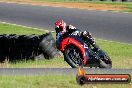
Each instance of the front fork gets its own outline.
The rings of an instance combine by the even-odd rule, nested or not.
[[[87,63],[84,65],[87,66],[94,64],[99,65],[100,61],[100,59],[99,61],[100,57],[94,53],[91,49],[86,49],[86,50]]]

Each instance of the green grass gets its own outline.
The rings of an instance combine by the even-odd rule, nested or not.
[[[101,2],[90,2],[93,3],[98,4],[102,4],[111,5],[118,6],[128,9],[126,10],[121,10],[127,12],[132,12],[132,2],[107,2],[103,1]]]
[[[44,76],[0,76],[0,88],[131,88],[132,86],[131,82],[130,84],[86,84],[82,86],[81,86],[76,83],[76,78],[75,76],[61,75],[46,75]]]
[[[127,9],[125,10],[121,10],[124,12],[132,12],[132,2],[114,2],[105,0],[101,1],[97,0],[31,0],[34,1],[40,1],[53,2],[62,2],[63,3],[67,2],[71,2],[75,3],[73,2],[87,3],[100,4],[112,5],[122,7]]]
[[[100,47],[107,52],[110,57],[112,58],[113,66],[115,68],[132,68],[132,62],[131,64],[132,60],[132,53],[131,55],[132,51],[132,45],[130,44],[131,45],[125,44],[123,44],[115,42],[111,42],[98,39],[97,38],[97,42]]]
[[[23,61],[19,61],[14,63],[12,62],[7,63],[3,65],[3,67],[18,68],[58,68],[56,67],[63,68],[70,67],[64,60],[63,58],[56,58],[48,60],[42,58],[41,60],[36,60],[32,61],[34,60]]]
[[[113,68],[132,68],[132,44],[125,44],[114,42],[105,41],[100,39],[95,39],[97,40],[97,44],[104,50],[106,51],[111,58],[113,63]],[[1,67],[6,67],[17,68],[15,67],[20,68],[27,67],[29,68],[36,67],[36,68],[38,67],[42,68],[47,67],[70,67],[64,60],[63,58],[58,58],[47,60],[42,58],[42,60],[38,60],[32,61],[33,60],[26,61],[10,62],[1,63],[0,66]],[[16,26],[5,24],[0,23],[0,34],[29,34],[27,35],[32,34],[41,34],[45,33],[44,31],[36,30],[29,28],[22,27]],[[53,34],[55,38],[55,34],[53,32]]]
[[[45,32],[43,31],[38,30],[40,31],[36,30],[35,30],[31,28],[29,28],[17,26],[6,24],[0,23],[0,34],[21,34],[19,35],[24,34],[28,35],[33,34],[38,34],[36,35],[41,34],[43,34]]]

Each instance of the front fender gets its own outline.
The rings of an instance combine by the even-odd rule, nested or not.
[[[64,38],[61,43],[62,47],[61,45],[61,51],[64,52],[66,46],[71,44],[76,46],[76,48],[77,46],[79,50],[80,49],[82,55],[84,60],[83,64],[86,65],[87,62],[86,49],[85,49],[83,44],[85,43],[83,41],[79,41],[79,40],[73,37],[66,37],[68,38]]]

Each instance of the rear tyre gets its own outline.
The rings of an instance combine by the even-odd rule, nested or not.
[[[64,54],[64,58],[67,63],[73,68],[76,68],[83,64],[82,56],[79,49],[76,47],[72,45],[70,45],[65,49]]]

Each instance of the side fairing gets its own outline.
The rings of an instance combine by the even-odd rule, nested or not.
[[[86,48],[85,50],[83,43],[84,45],[84,42],[80,40],[80,39],[76,37],[77,38],[73,37],[66,37],[68,38],[64,38],[61,42],[61,48],[60,49],[63,53],[64,51],[66,47],[66,46],[71,44],[77,47],[79,48],[77,49],[80,49],[82,55],[84,60],[84,66],[87,62],[87,58],[88,59],[86,55]]]

